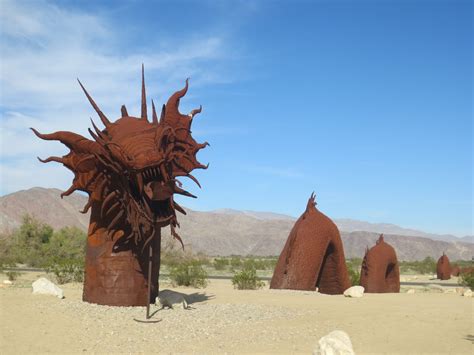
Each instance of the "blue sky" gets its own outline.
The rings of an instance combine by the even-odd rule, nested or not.
[[[351,218],[374,222],[386,222],[437,233],[472,234],[472,135],[472,2],[459,0],[433,1],[194,1],[4,1],[0,2],[1,96],[1,195],[34,186],[68,188],[72,176],[64,167],[38,164],[36,156],[59,155],[68,152],[59,144],[38,141],[26,128],[33,126],[43,131],[70,130],[86,135],[90,116],[95,116],[75,80],[78,76],[108,116],[118,118],[120,105],[126,104],[131,114],[139,115],[140,83],[140,64],[145,63],[148,98],[162,103],[190,77],[190,90],[181,105],[183,113],[202,104],[204,109],[194,122],[193,133],[198,140],[212,143],[198,157],[211,168],[196,173],[203,187],[199,192],[190,181],[185,184],[199,199],[181,199],[184,205],[197,210],[228,208],[278,212],[296,216],[300,215],[311,192],[315,190],[320,210],[334,218]]]

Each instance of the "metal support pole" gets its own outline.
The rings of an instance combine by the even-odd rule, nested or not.
[[[152,242],[150,242],[149,250],[149,254],[148,273],[148,287],[147,304],[146,315],[146,319],[150,319],[150,304],[151,290],[152,270],[152,261],[153,253]]]

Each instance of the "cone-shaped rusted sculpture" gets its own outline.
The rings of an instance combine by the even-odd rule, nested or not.
[[[438,259],[437,266],[437,278],[443,280],[449,280],[451,275],[451,268],[449,259],[443,252],[443,255]]]
[[[393,247],[384,241],[383,234],[381,234],[374,247],[366,251],[362,264],[360,281],[360,285],[364,287],[366,293],[398,293],[400,290],[400,279],[399,266],[395,250]]]
[[[52,157],[39,161],[46,162],[54,161],[61,163],[74,173],[73,185],[60,196],[67,196],[77,190],[88,192],[89,199],[82,212],[86,213],[91,208],[90,226],[88,232],[83,300],[94,303],[118,306],[143,306],[154,301],[158,293],[158,282],[160,263],[161,228],[169,225],[173,236],[182,243],[175,229],[178,225],[176,212],[186,213],[174,200],[174,194],[196,197],[181,188],[181,183],[175,179],[181,176],[187,177],[199,184],[190,172],[195,169],[208,168],[197,161],[195,154],[208,143],[199,144],[192,138],[190,129],[193,118],[201,109],[194,110],[188,115],[181,114],[178,109],[180,99],[187,93],[188,81],[183,89],[172,95],[162,109],[160,121],[152,101],[152,122],[148,121],[144,74],[142,66],[141,117],[130,117],[125,106],[121,108],[122,117],[112,123],[99,108],[80,82],[82,89],[106,128],[101,130],[92,122],[94,130],[88,129],[93,141],[72,132],[61,131],[49,134],[42,134],[32,129],[40,139],[60,141],[71,150],[63,157]],[[153,250],[151,278],[148,278],[149,245]],[[151,291],[150,300],[147,295],[148,279],[150,279]]]
[[[315,197],[313,193],[308,202],[306,210],[297,221],[291,231],[277,264],[271,281],[270,288],[277,289],[313,290],[317,287],[321,293],[330,294],[341,294],[351,286],[346,266],[342,242],[337,226],[326,216],[316,209]]]

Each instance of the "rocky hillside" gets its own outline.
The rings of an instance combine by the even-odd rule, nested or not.
[[[188,215],[179,217],[181,228],[179,232],[185,243],[195,251],[201,251],[209,255],[279,255],[294,223],[294,218],[278,214],[224,209],[211,212],[200,212],[187,209]],[[87,200],[86,195],[74,194],[63,199],[59,198],[61,191],[56,189],[33,188],[25,191],[20,191],[0,198],[0,230],[4,232],[11,231],[19,225],[24,214],[28,213],[56,228],[74,225],[86,231],[89,216],[79,213]],[[394,246],[401,260],[418,260],[430,256],[437,258],[445,251],[452,260],[461,259],[470,259],[474,254],[474,244],[460,241],[441,241],[422,237],[389,233],[384,229],[374,230],[376,224],[350,220],[335,220],[340,228],[347,257],[362,257],[366,247],[374,244],[379,232],[384,232],[386,241]],[[370,231],[353,231],[352,229],[369,225]],[[401,227],[385,224],[380,226],[389,226],[393,230],[405,230]],[[164,229],[164,235],[169,234],[169,229]]]

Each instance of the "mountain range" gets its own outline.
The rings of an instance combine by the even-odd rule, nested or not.
[[[179,232],[185,244],[194,251],[216,256],[243,255],[273,256],[279,255],[296,219],[290,216],[268,212],[242,211],[230,209],[221,209],[208,212],[194,211],[186,208],[187,215],[178,216],[181,227]],[[335,219],[334,221],[340,230],[346,257],[363,257],[365,248],[374,244],[380,233],[384,233],[385,240],[394,247],[400,260],[419,260],[429,256],[437,259],[444,251],[452,260],[469,259],[474,255],[473,236],[461,238],[450,235],[439,235],[403,228],[396,225],[383,223],[372,223],[350,219]],[[84,195],[75,193],[61,200],[60,196],[61,190],[36,187],[0,197],[0,232],[5,233],[11,232],[20,225],[23,215],[29,214],[57,229],[68,226],[75,226],[86,231],[89,223],[89,215],[80,213],[88,198]],[[164,228],[163,235],[169,235],[169,228]]]

